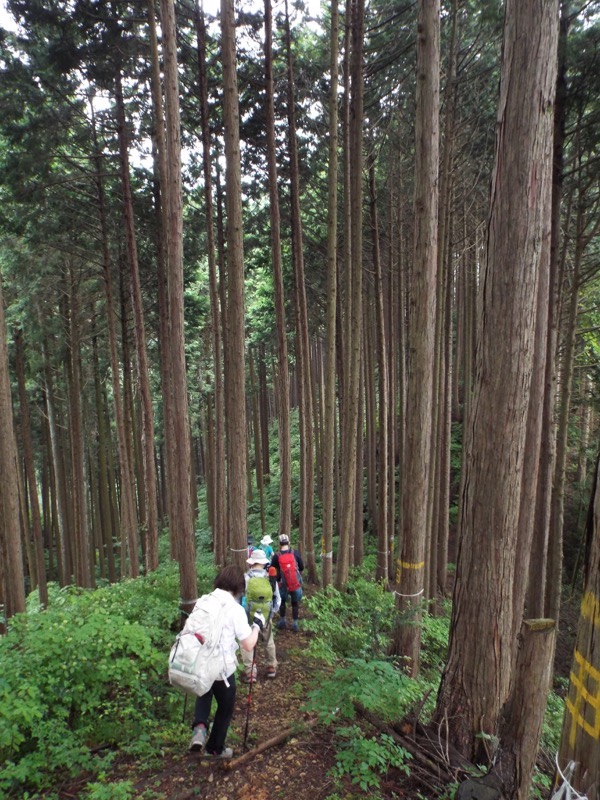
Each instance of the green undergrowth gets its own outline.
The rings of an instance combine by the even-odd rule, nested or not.
[[[383,723],[396,724],[416,709],[423,724],[427,723],[433,711],[442,670],[446,659],[450,620],[450,602],[443,604],[433,616],[423,604],[419,621],[414,618],[403,620],[409,624],[419,624],[421,636],[421,657],[419,678],[408,677],[400,658],[388,654],[394,624],[398,622],[393,593],[386,591],[385,586],[367,577],[369,562],[367,557],[367,570],[353,576],[342,592],[330,586],[306,599],[309,618],[302,625],[313,633],[309,646],[310,656],[328,665],[309,694],[305,707],[333,729],[337,749],[336,762],[331,774],[338,790],[330,799],[348,796],[343,780],[371,795],[379,790],[381,782],[392,768],[405,773],[410,771],[411,756],[389,736],[381,733],[362,719],[358,709],[364,708]],[[558,747],[564,703],[558,695],[551,693],[548,701],[539,750],[550,764]],[[530,798],[547,797],[550,777],[536,769]]]
[[[113,761],[119,752],[150,768],[162,764],[168,752],[177,752],[187,729],[182,720],[183,696],[169,685],[166,676],[167,657],[178,624],[179,572],[173,563],[147,576],[88,591],[49,585],[49,609],[40,612],[35,594],[28,598],[28,612],[11,619],[8,633],[0,639],[0,798],[59,798],[52,790],[57,784],[86,775],[87,787],[78,793],[80,800],[128,799],[134,790],[128,781],[113,782]],[[421,672],[415,680],[404,672],[401,658],[387,654],[393,628],[397,621],[393,594],[368,576],[375,566],[372,557],[367,557],[364,570],[353,575],[343,593],[330,586],[306,598],[302,626],[312,634],[306,655],[314,665],[314,686],[304,705],[334,732],[337,755],[331,777],[341,796],[364,792],[375,796],[385,775],[392,770],[409,771],[411,758],[395,741],[367,724],[356,710],[362,707],[384,722],[395,723],[417,708],[421,721],[426,722],[433,708],[447,648],[450,612],[447,606],[435,617],[421,607]],[[564,701],[552,694],[549,699],[542,744],[549,755],[556,751]],[[215,569],[209,563],[198,565],[198,594],[211,590]],[[543,787],[544,776],[538,776],[538,786]]]
[[[178,729],[182,697],[166,683],[166,656],[173,639],[178,616],[179,580],[177,568],[172,564],[147,576],[90,591],[49,585],[49,607],[39,614],[35,597],[29,599],[29,612],[12,618],[9,629],[0,644],[0,797],[32,798],[61,779],[87,773],[98,775],[108,771],[116,750],[147,759],[179,737]],[[199,568],[200,590],[209,590],[215,568]],[[88,797],[98,797],[98,790],[90,789]]]
[[[337,754],[331,775],[336,782],[345,777],[353,785],[368,793],[377,792],[384,777],[392,767],[406,773],[410,770],[410,755],[390,737],[362,723],[357,715],[357,708],[363,707],[383,722],[396,723],[417,707],[425,718],[431,713],[447,646],[449,614],[433,618],[424,607],[420,624],[423,644],[423,668],[419,677],[412,679],[402,668],[402,659],[388,654],[393,625],[397,622],[393,594],[387,591],[384,585],[356,574],[349,582],[344,591],[329,587],[307,599],[309,618],[302,624],[313,633],[309,647],[310,655],[331,666],[328,676],[320,675],[318,684],[309,695],[305,708],[319,717],[322,722],[334,726]]]

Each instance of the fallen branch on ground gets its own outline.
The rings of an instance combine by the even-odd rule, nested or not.
[[[223,768],[228,770],[241,765],[251,760],[257,755],[272,747],[282,743],[291,736],[300,734],[310,729],[316,725],[318,720],[315,718],[302,723],[296,724],[286,729],[280,733],[255,747],[237,758],[227,762],[223,761]]]

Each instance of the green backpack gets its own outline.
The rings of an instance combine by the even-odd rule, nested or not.
[[[267,623],[269,622],[272,613],[273,601],[273,591],[270,580],[267,576],[264,577],[256,576],[249,579],[246,589],[246,601],[245,605],[248,618],[251,623],[256,612],[262,613]]]

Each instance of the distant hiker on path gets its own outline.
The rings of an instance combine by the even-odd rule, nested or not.
[[[267,667],[267,678],[276,678],[277,666],[276,651],[272,627],[272,614],[279,609],[281,601],[279,589],[275,581],[271,582],[268,570],[270,560],[263,550],[255,549],[247,559],[249,569],[245,575],[246,589],[245,601],[246,611],[249,619],[253,619],[257,612],[262,614],[265,620],[265,624],[259,635],[259,641],[263,642],[265,646]],[[244,666],[244,672],[241,679],[245,683],[254,683],[257,679],[257,670],[254,652],[242,651],[242,659]]]
[[[266,534],[260,541],[260,548],[264,551],[265,555],[270,563],[274,554],[274,550],[271,546],[274,541],[270,535]]]
[[[215,681],[210,690],[196,699],[193,726],[193,735],[189,747],[191,751],[205,750],[204,757],[210,759],[230,759],[234,756],[232,749],[224,746],[229,726],[233,715],[236,693],[235,671],[238,663],[236,654],[237,648],[236,640],[240,643],[243,653],[252,653],[256,645],[260,631],[264,625],[265,620],[258,611],[250,626],[245,610],[240,603],[245,590],[245,577],[242,567],[231,565],[223,568],[214,581],[215,593],[219,593],[226,607],[226,613],[221,636],[221,645],[226,665],[227,679]],[[210,712],[213,696],[216,701],[217,707],[210,733],[207,739]]]
[[[286,534],[282,534],[279,538],[280,551],[273,556],[272,565],[277,571],[277,578],[281,596],[280,619],[277,625],[278,630],[287,628],[286,617],[286,603],[289,597],[292,607],[292,621],[291,628],[294,632],[298,632],[299,603],[302,596],[302,578],[301,574],[304,569],[304,563],[301,555],[298,550],[290,548],[290,540]]]

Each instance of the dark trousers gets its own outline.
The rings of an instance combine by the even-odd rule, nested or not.
[[[236,695],[235,673],[228,677],[229,686],[223,681],[216,681],[208,692],[196,698],[193,727],[203,723],[208,730],[208,724],[213,696],[216,701],[217,707],[209,737],[204,748],[207,753],[220,754],[223,750],[228,729],[233,715]]]
[[[297,621],[299,617],[299,602],[302,596],[302,589],[300,588],[290,592],[286,587],[280,587],[281,604],[279,611],[280,617],[284,620],[286,612],[286,603],[289,597],[291,601],[292,609],[292,619]]]

